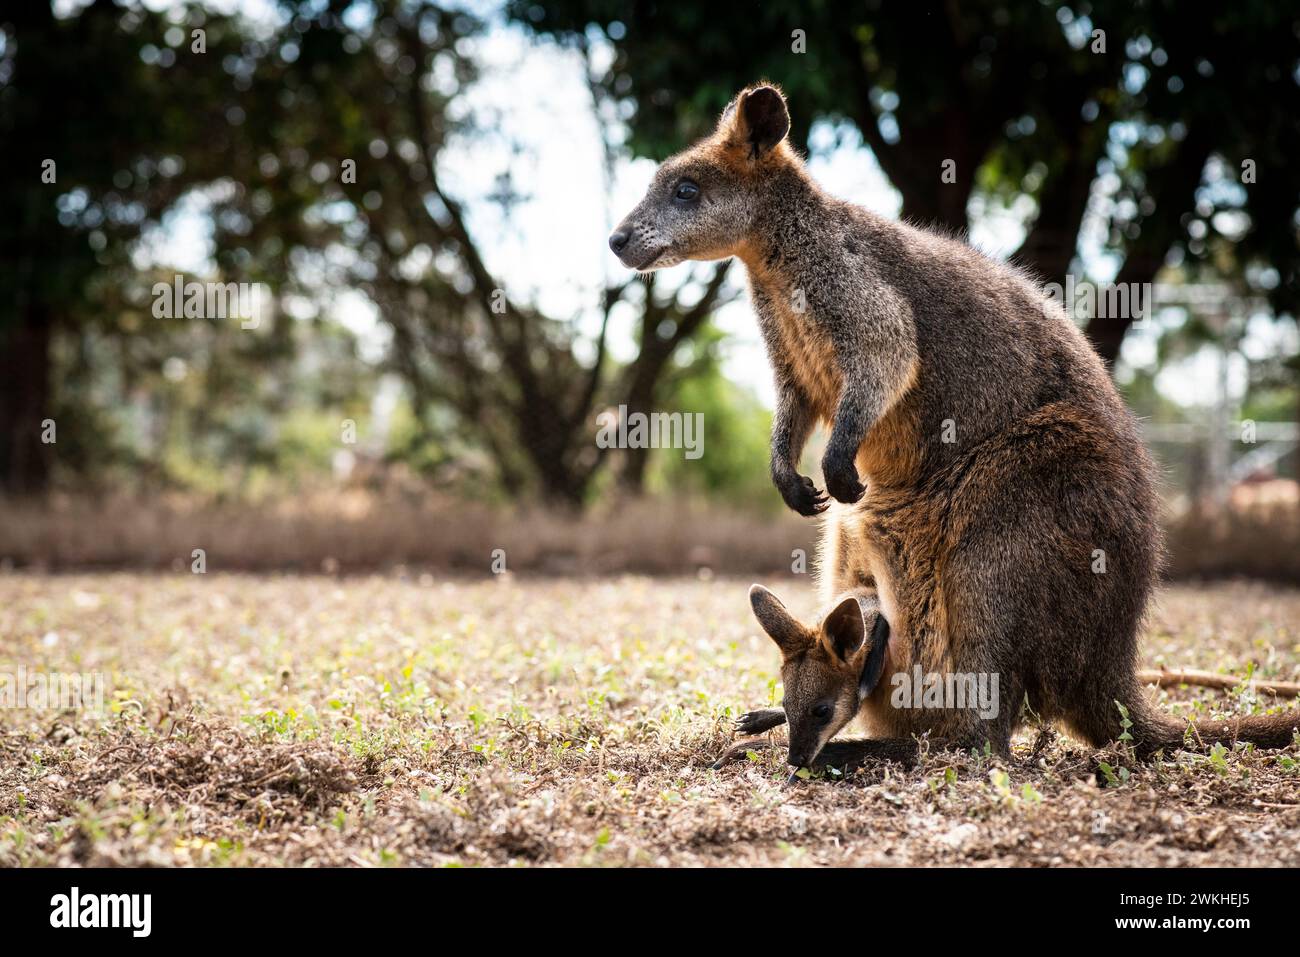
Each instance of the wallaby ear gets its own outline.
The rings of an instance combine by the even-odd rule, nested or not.
[[[728,125],[732,142],[745,148],[751,158],[756,159],[770,151],[784,139],[790,128],[790,118],[784,97],[775,87],[764,85],[741,93],[735,102],[725,110],[721,122]]]
[[[784,653],[794,653],[807,643],[807,636],[802,626],[792,617],[783,604],[772,592],[757,584],[753,584],[749,592],[750,603],[756,617],[763,629]]]
[[[831,648],[840,659],[847,662],[862,646],[865,639],[865,625],[861,607],[856,597],[849,597],[840,602],[827,616],[822,625],[823,632]]]

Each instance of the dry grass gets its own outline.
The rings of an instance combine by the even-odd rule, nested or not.
[[[1300,584],[1300,509],[1279,506],[1225,513],[1215,516],[1206,516],[1193,511],[1167,525],[1168,548],[1170,556],[1169,574],[1175,578],[1241,576],[1296,584]]]
[[[818,526],[787,511],[761,516],[699,503],[647,500],[607,503],[580,516],[557,511],[497,508],[400,490],[383,494],[335,489],[260,502],[209,502],[186,496],[134,497],[55,496],[43,502],[0,501],[0,567],[56,571],[107,569],[189,570],[193,549],[204,549],[210,571],[387,572],[408,568],[484,574],[496,549],[503,550],[510,570],[551,575],[694,574],[702,568],[721,575],[789,574],[794,548],[814,556]],[[1300,585],[1300,510],[1283,508],[1227,513],[1213,519],[1194,513],[1168,520],[1170,575],[1174,580],[1242,576]]]
[[[1181,754],[1156,767],[1132,765],[1127,782],[1109,788],[1093,779],[1098,754],[1060,738],[1026,735],[1009,762],[968,755],[930,754],[913,770],[883,764],[842,779],[782,787],[783,769],[769,756],[714,773],[707,762],[731,740],[726,727],[735,712],[773,701],[776,652],[751,622],[741,580],[437,581],[430,579],[107,574],[52,577],[24,573],[0,575],[0,670],[99,671],[108,676],[112,709],[103,717],[46,711],[0,711],[0,865],[763,864],[1300,865],[1300,780],[1296,753],[1229,751],[1212,759]],[[1249,660],[1271,677],[1300,678],[1300,593],[1249,584],[1167,589],[1153,618],[1143,663],[1243,672]],[[1250,708],[1236,695],[1182,690],[1166,701],[1184,712]],[[809,584],[802,579],[780,585],[797,614],[813,611]],[[1118,768],[1123,755],[1100,756]]]
[[[204,549],[209,571],[370,572],[412,567],[485,574],[497,549],[504,550],[508,569],[549,574],[693,573],[702,567],[745,574],[790,573],[794,547],[812,556],[818,527],[789,512],[759,516],[704,505],[650,500],[610,503],[580,516],[554,510],[495,507],[449,500],[434,495],[332,491],[264,502],[207,502],[183,496],[157,498],[56,496],[42,502],[0,500],[0,563],[10,567],[63,570],[123,568],[189,571],[193,549]]]

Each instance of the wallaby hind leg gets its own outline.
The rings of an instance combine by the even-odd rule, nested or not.
[[[816,768],[832,767],[841,770],[849,770],[877,760],[891,761],[910,767],[916,763],[919,751],[917,743],[910,739],[848,739],[828,742],[819,753],[814,763]],[[745,759],[750,752],[761,752],[767,750],[787,750],[787,742],[765,739],[747,739],[735,743],[724,751],[712,766],[715,771],[732,762]]]
[[[741,715],[735,720],[734,725],[736,732],[746,735],[757,735],[786,723],[787,719],[784,710],[780,708],[764,708],[747,712]]]
[[[917,740],[910,738],[884,738],[880,739],[852,739],[832,740],[825,745],[814,762],[817,768],[832,767],[841,770],[850,770],[874,761],[884,760],[902,764],[910,768],[919,760],[920,746]],[[928,746],[931,751],[982,749],[986,738],[976,733],[967,733],[951,738],[928,738]],[[998,746],[994,743],[995,752]]]
[[[850,770],[878,760],[892,761],[910,767],[916,763],[919,753],[919,746],[915,740],[899,738],[882,739],[857,739],[833,740],[827,743],[818,754],[814,763],[817,768],[831,767],[840,770]]]

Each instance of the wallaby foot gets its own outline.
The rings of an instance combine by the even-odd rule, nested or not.
[[[788,745],[784,742],[774,742],[767,739],[747,739],[738,742],[727,748],[710,767],[714,770],[719,770],[732,762],[746,759],[749,752],[760,752],[766,750],[785,750]]]
[[[783,708],[763,708],[744,713],[735,720],[734,725],[736,732],[745,735],[756,735],[786,723],[786,716]]]

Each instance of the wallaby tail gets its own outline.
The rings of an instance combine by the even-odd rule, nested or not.
[[[1238,741],[1251,743],[1261,748],[1285,748],[1295,741],[1300,733],[1300,711],[1292,709],[1275,714],[1245,716],[1216,720],[1185,720],[1163,713],[1142,696],[1136,700],[1137,707],[1129,707],[1132,725],[1128,730],[1139,755],[1148,756],[1161,749],[1168,752],[1179,749],[1195,752],[1208,751],[1215,743],[1230,744]]]

